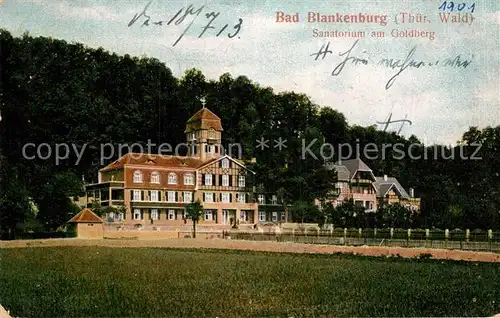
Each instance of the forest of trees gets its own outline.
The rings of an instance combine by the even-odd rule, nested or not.
[[[257,181],[269,191],[279,193],[287,203],[308,202],[315,198],[324,196],[334,179],[328,171],[322,168],[324,161],[311,158],[301,159],[302,140],[319,139],[312,152],[319,153],[321,142],[355,144],[358,139],[361,145],[391,143],[414,144],[420,142],[416,136],[405,138],[395,133],[377,130],[375,126],[361,127],[348,122],[343,114],[333,108],[316,106],[306,95],[293,92],[275,93],[272,88],[260,86],[244,76],[221,75],[218,80],[208,80],[196,69],[188,70],[182,78],[175,78],[166,64],[154,58],[123,56],[110,53],[101,48],[95,49],[50,38],[28,36],[14,37],[8,31],[0,30],[0,112],[2,119],[0,123],[0,233],[20,232],[30,228],[53,230],[68,220],[68,216],[76,210],[69,197],[82,192],[82,175],[87,182],[95,181],[100,167],[100,144],[163,143],[177,144],[185,141],[184,129],[186,120],[201,107],[201,98],[205,98],[207,107],[220,116],[224,127],[223,144],[238,143],[242,145],[244,159],[257,158],[251,169],[257,172]],[[470,144],[482,143],[480,151],[476,155],[482,160],[443,159],[413,160],[406,156],[401,160],[392,158],[390,148],[384,161],[361,158],[373,169],[375,174],[396,176],[403,186],[415,188],[415,195],[422,198],[422,217],[426,227],[455,228],[500,228],[500,126],[494,127],[470,127],[459,142],[465,155],[470,155],[478,148]],[[58,164],[51,158],[44,160],[23,158],[22,149],[26,143],[47,144],[67,143],[80,147],[87,145],[82,160],[76,165],[75,153]],[[287,147],[280,151],[260,151],[254,145],[262,136],[271,141],[280,137],[287,139]],[[447,153],[459,150],[458,146],[452,149],[440,146]],[[414,154],[425,151],[423,146],[412,150]]]

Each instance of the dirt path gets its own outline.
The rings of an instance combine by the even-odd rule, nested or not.
[[[245,250],[275,252],[304,253],[319,253],[323,254],[342,253],[351,253],[370,256],[389,255],[399,255],[406,258],[417,257],[424,253],[430,253],[434,259],[444,259],[474,261],[489,262],[500,262],[500,254],[484,252],[479,252],[455,250],[417,248],[385,247],[361,246],[357,247],[294,243],[289,242],[255,241],[232,240],[216,239],[174,239],[152,240],[93,240],[71,239],[48,239],[44,240],[32,240],[0,241],[0,248],[40,247],[55,246],[95,246],[118,247],[160,247],[183,248],[204,248],[227,249]]]

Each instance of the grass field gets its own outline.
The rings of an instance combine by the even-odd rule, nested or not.
[[[315,255],[213,250],[200,250],[152,248],[66,247],[0,249],[0,304],[17,316],[204,316],[388,316],[489,316],[500,312],[500,264],[485,263],[369,257],[346,255]]]

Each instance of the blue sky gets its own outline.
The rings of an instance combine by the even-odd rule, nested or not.
[[[0,0],[1,26],[17,36],[27,31],[34,36],[48,36],[124,54],[156,57],[170,67],[176,76],[181,76],[185,70],[194,67],[201,69],[208,78],[217,78],[226,71],[235,76],[244,75],[263,86],[271,86],[277,91],[293,91],[305,93],[318,105],[337,109],[345,114],[350,124],[371,125],[383,120],[392,112],[394,120],[407,117],[414,123],[402,129],[401,133],[407,136],[414,134],[427,144],[435,143],[454,144],[470,126],[500,125],[499,73],[500,31],[499,1],[481,1],[476,4],[473,24],[444,24],[439,21],[438,8],[441,1],[422,0],[393,2],[395,1],[253,1],[233,0],[203,1],[153,1],[147,11],[153,20],[170,20],[178,10],[191,4],[196,8],[205,5],[203,12],[176,46],[171,46],[192,20],[190,16],[180,25],[141,27],[142,18],[130,27],[126,26],[136,13],[140,13],[149,1],[17,0]],[[381,58],[404,59],[416,44],[415,61],[431,62],[460,55],[461,59],[473,61],[467,68],[435,67],[409,68],[400,74],[391,88],[385,90],[385,84],[398,70],[376,66]],[[312,29],[334,31],[385,31],[386,38],[362,38],[353,51],[353,55],[369,60],[368,65],[346,65],[340,76],[331,76],[331,72],[342,59],[338,54],[349,49],[355,43],[353,38],[313,38]],[[307,11],[325,13],[388,15],[388,25],[366,24],[306,23]],[[435,39],[393,38],[390,34],[393,29],[403,30],[415,28],[435,32]],[[398,25],[394,24],[394,16],[402,11],[427,15],[431,23]],[[228,22],[228,33],[239,18],[243,19],[240,34],[231,40],[227,36],[215,37],[216,32]],[[276,12],[299,13],[301,20],[298,24],[280,24],[275,22]],[[221,14],[212,22],[216,29],[208,30],[202,38],[198,38],[199,31],[209,21],[204,15],[213,11]],[[328,40],[333,54],[315,61],[311,54],[317,52]],[[389,129],[399,130],[398,124]]]

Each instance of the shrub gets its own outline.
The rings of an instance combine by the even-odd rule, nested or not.
[[[432,258],[432,254],[430,253],[420,253],[418,257],[418,259],[422,259],[422,260],[426,259],[430,259]]]

